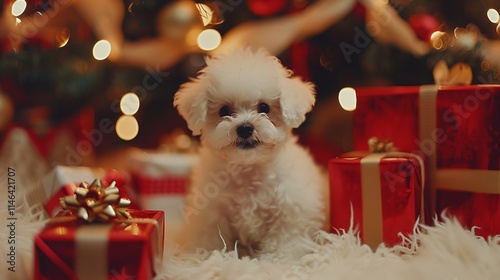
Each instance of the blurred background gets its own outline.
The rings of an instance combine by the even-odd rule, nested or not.
[[[297,75],[316,84],[317,104],[304,125],[297,130],[301,142],[312,151],[319,163],[326,164],[327,159],[352,149],[351,113],[339,105],[338,94],[341,89],[351,87],[433,84],[433,67],[442,59],[450,66],[458,62],[468,63],[473,71],[473,84],[500,83],[500,55],[500,2],[496,0],[408,0],[392,1],[316,0],[230,0],[198,1],[136,0],[1,0],[0,37],[2,41],[0,55],[0,150],[3,158],[20,158],[30,162],[34,154],[49,165],[84,165],[120,168],[124,154],[130,149],[187,151],[197,144],[172,104],[174,94],[178,88],[204,66],[204,58],[235,48],[249,46],[267,48]]]

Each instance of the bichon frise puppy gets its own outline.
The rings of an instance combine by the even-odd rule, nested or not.
[[[239,254],[254,257],[268,255],[290,258],[299,257],[311,249],[312,235],[322,227],[324,216],[321,190],[323,179],[313,160],[306,150],[297,144],[297,139],[292,134],[292,130],[302,124],[315,102],[313,85],[302,81],[281,65],[278,59],[261,50],[257,51],[247,49],[210,59],[196,79],[184,84],[176,94],[174,104],[194,135],[201,135],[200,163],[193,173],[191,190],[185,211],[186,230],[182,235],[184,245],[191,248],[202,248],[210,250],[236,247]]]

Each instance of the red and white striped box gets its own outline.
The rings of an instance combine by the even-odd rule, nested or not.
[[[157,210],[161,210],[165,212],[166,219],[171,227],[176,227],[184,224],[183,217],[183,210],[185,201],[185,197],[188,191],[192,167],[198,162],[198,156],[190,154],[162,152],[132,151],[129,156],[129,161],[130,171],[134,188],[139,198],[140,204],[143,209]]]

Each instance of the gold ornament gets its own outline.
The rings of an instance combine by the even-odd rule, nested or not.
[[[129,199],[123,198],[120,196],[119,191],[114,181],[106,187],[103,186],[101,180],[97,179],[89,185],[87,182],[82,182],[76,190],[74,196],[66,196],[60,199],[60,203],[63,209],[70,210],[78,217],[90,223],[96,221],[107,222],[116,219],[131,219],[131,215],[126,211],[131,202]]]
[[[184,45],[191,45],[196,44],[197,35],[202,31],[204,27],[200,13],[193,1],[184,0],[182,1],[177,1],[162,8],[157,17],[156,28],[160,37],[168,39],[172,43]]]

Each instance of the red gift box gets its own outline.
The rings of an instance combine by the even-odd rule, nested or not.
[[[442,210],[449,208],[448,214],[456,214],[460,216],[464,226],[487,228],[489,233],[500,233],[500,227],[484,220],[479,212],[470,210],[473,205],[481,205],[476,200],[488,201],[487,218],[496,221],[500,220],[498,190],[500,186],[499,174],[500,160],[500,85],[448,86],[439,86],[432,85],[417,87],[388,87],[356,89],[357,107],[354,113],[354,149],[366,149],[367,140],[372,137],[391,140],[402,151],[415,153],[425,157],[429,181],[429,212],[441,213]],[[449,181],[450,176],[444,176],[442,172],[454,172],[454,174],[466,174],[465,178],[478,178],[486,176],[492,179],[485,183],[489,190],[481,190],[482,185],[475,183],[464,185],[462,179],[460,185]],[[469,205],[456,212],[463,203]]]
[[[182,213],[186,193],[187,193],[192,166],[197,162],[198,157],[190,154],[163,152],[155,152],[133,151],[129,156],[130,171],[134,188],[140,200],[141,206],[145,209],[156,209],[165,211],[169,223],[179,224],[183,224]]]
[[[128,210],[133,219],[116,221],[108,223],[83,224],[67,211],[51,219],[45,227],[35,238],[35,279],[121,279],[120,277],[127,279],[152,279],[161,267],[163,255],[164,223],[164,214],[160,211]]]
[[[336,230],[343,229],[348,229],[352,226],[359,227],[360,236],[365,243],[375,248],[382,242],[389,246],[399,244],[401,240],[399,233],[412,233],[417,219],[423,220],[423,161],[419,156],[406,153],[373,153],[353,152],[341,156],[329,161],[330,189],[330,215],[331,227]]]
[[[500,96],[500,85],[477,85],[473,86],[436,86],[361,88],[356,89],[357,105],[354,115],[354,150],[366,150],[368,138],[375,137],[382,139],[389,139],[402,151],[421,154],[427,157],[434,157],[438,168],[465,168],[498,170],[500,163]]]
[[[131,208],[138,209],[138,207],[135,203],[125,185],[125,180],[123,175],[119,172],[115,170],[109,170],[105,171],[101,169],[94,169],[87,167],[56,166],[40,180],[39,184],[27,191],[26,198],[30,206],[41,203],[50,217],[54,217],[61,209],[59,199],[62,197],[73,194],[79,183],[84,181],[91,182],[98,178],[102,178],[108,182],[115,181],[123,196],[132,200]]]

